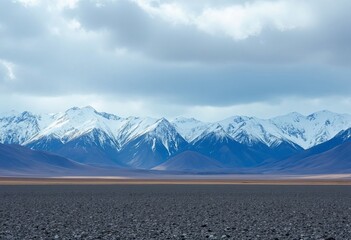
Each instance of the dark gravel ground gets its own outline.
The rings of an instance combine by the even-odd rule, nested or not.
[[[0,186],[0,239],[209,239],[351,239],[351,187],[345,186],[274,186],[222,185],[123,185],[103,186]]]

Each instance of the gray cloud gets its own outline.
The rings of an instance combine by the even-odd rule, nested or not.
[[[1,95],[20,95],[29,97],[63,99],[69,96],[77,96],[76,100],[80,105],[82,96],[99,96],[106,101],[105,106],[111,106],[107,101],[123,102],[136,101],[155,106],[162,112],[168,106],[179,114],[180,109],[198,106],[222,108],[245,104],[276,104],[287,99],[311,99],[348,98],[351,92],[350,47],[351,34],[347,30],[351,18],[346,10],[351,8],[351,3],[343,0],[335,2],[329,0],[311,1],[308,4],[316,21],[312,27],[305,27],[282,31],[269,22],[257,34],[249,35],[244,39],[234,39],[224,31],[209,33],[195,25],[184,22],[175,22],[156,14],[152,15],[134,1],[120,0],[118,1],[104,1],[104,6],[97,6],[95,1],[80,1],[74,9],[64,9],[48,8],[47,2],[35,6],[25,7],[18,3],[6,1],[0,3],[0,59],[12,64],[15,78],[9,81],[7,67],[0,64]],[[197,1],[177,1],[192,16],[200,16],[205,5],[210,9],[223,9],[231,5],[232,1],[209,2]],[[244,6],[258,3],[255,1],[238,1]],[[153,108],[152,114],[163,115]],[[69,98],[75,106],[74,98]],[[154,4],[153,8],[161,8]]]
[[[312,14],[316,22],[314,28],[300,29],[283,32],[270,27],[265,28],[259,35],[248,38],[244,41],[235,41],[231,38],[220,34],[212,35],[206,33],[189,24],[173,24],[157,17],[149,14],[134,2],[126,1],[109,1],[102,7],[97,7],[94,2],[84,1],[80,2],[79,7],[68,12],[68,16],[77,18],[85,28],[97,31],[107,31],[110,36],[110,40],[114,42],[114,46],[121,46],[157,59],[172,61],[190,61],[215,63],[219,62],[246,62],[250,63],[285,62],[314,60],[324,55],[326,61],[338,61],[337,57],[343,49],[343,56],[350,56],[350,51],[347,46],[350,36],[347,25],[351,17],[347,11],[351,6],[350,2],[342,0],[336,4],[329,0],[311,1],[306,5],[313,10]],[[230,6],[231,2],[221,1],[221,6]],[[201,5],[197,2],[195,10],[207,5]],[[288,1],[293,8],[296,1]],[[254,1],[245,1],[251,3],[257,3]]]
[[[1,22],[0,34],[3,38],[5,36],[15,38],[20,42],[27,40],[32,37],[39,35],[45,31],[45,19],[41,18],[43,16],[38,9],[32,8],[28,8],[12,1],[2,1],[0,11],[0,24]]]

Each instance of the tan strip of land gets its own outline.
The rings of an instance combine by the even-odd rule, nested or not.
[[[180,185],[187,185],[191,184],[200,185],[351,185],[351,179],[289,179],[266,180],[258,179],[260,180],[251,179],[253,180],[231,179],[132,179],[110,178],[105,179],[103,178],[20,178],[4,177],[0,179],[0,185],[129,185],[158,185],[156,184],[165,185],[169,184]]]

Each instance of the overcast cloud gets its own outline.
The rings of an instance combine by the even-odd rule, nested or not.
[[[351,114],[351,60],[350,1],[314,0],[309,1],[295,0],[228,1],[224,0],[165,1],[141,0],[54,0],[0,1],[0,112],[13,109],[49,112],[61,111],[72,106],[91,105],[99,110],[126,116],[130,115],[175,117],[181,115],[197,117],[204,120],[213,120],[241,114],[267,117],[297,111],[305,114],[324,109]]]

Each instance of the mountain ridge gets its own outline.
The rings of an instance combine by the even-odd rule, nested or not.
[[[351,127],[351,114],[339,114],[328,111],[321,111],[305,116],[295,112],[269,119],[243,116],[233,116],[217,122],[203,122],[193,118],[178,117],[170,121],[166,118],[132,117],[123,118],[114,114],[99,112],[89,106],[84,108],[74,107],[63,112],[51,114],[33,114],[27,111],[20,113],[12,112],[5,114],[0,114],[0,143],[11,144],[18,144],[38,150],[43,150],[55,153],[82,163],[109,165],[143,168],[152,168],[163,163],[177,154],[187,150],[196,150],[205,156],[211,158],[216,158],[229,166],[251,166],[258,165],[266,160],[277,161],[294,155],[330,140],[340,132]]]
[[[342,131],[333,138],[321,144],[315,146],[310,149],[304,151],[300,153],[288,158],[281,161],[272,162],[262,166],[261,170],[269,172],[279,172],[283,173],[288,171],[290,173],[306,173],[321,174],[330,172],[339,173],[346,173],[351,172],[351,127],[349,129]]]
[[[233,116],[217,122],[205,122],[192,118],[178,117],[171,121],[167,120],[175,127],[178,132],[186,141],[190,142],[201,135],[205,131],[214,124],[218,124],[222,126],[225,131],[236,140],[242,143],[249,144],[253,141],[259,141],[269,145],[283,139],[288,140],[306,149],[328,140],[341,131],[351,127],[351,114],[339,114],[324,110],[307,115],[303,115],[295,112],[267,119],[262,119],[254,117],[240,116]],[[73,134],[73,130],[79,130],[96,127],[102,129],[115,138],[123,144],[140,134],[143,130],[161,119],[147,117],[143,118],[139,117],[131,117],[123,118],[111,113],[99,112],[89,106],[80,108],[74,107],[69,109],[64,112],[53,114],[34,114],[27,111],[20,113],[13,112],[0,114],[0,142],[5,143],[4,135],[6,135],[6,126],[15,129],[15,124],[10,121],[6,122],[6,118],[12,117],[14,121],[20,122],[22,119],[29,123],[31,118],[31,127],[35,129],[19,137],[21,141],[14,139],[13,143],[22,144],[29,141],[34,137],[38,138],[41,136],[36,133],[48,135],[58,129],[64,131],[59,134],[63,139],[63,135]],[[126,128],[128,124],[134,127],[139,124],[139,128],[129,129],[131,136],[126,139],[121,138],[123,135],[122,130]],[[73,123],[69,126],[70,121],[79,119],[78,123]],[[308,136],[304,136],[307,128],[313,130],[309,130]],[[77,128],[77,125],[81,125],[81,129]],[[61,128],[68,125],[65,130]],[[72,117],[75,113],[76,117]]]

